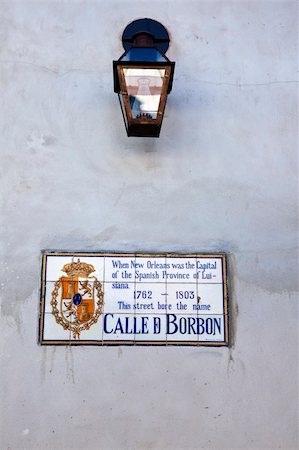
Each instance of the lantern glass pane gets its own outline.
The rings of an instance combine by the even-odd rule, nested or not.
[[[118,95],[119,99],[122,112],[122,114],[124,119],[126,130],[128,127],[128,122],[125,109],[124,99],[123,95],[119,94]]]
[[[129,98],[132,116],[133,119],[138,119],[153,120],[157,118],[165,73],[165,69],[153,68],[123,68],[127,91]]]

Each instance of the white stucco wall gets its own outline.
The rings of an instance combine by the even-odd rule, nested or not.
[[[2,236],[2,339],[1,450],[30,449],[230,449],[297,449],[298,358],[297,347],[297,217],[296,106],[297,92],[296,3],[291,1],[142,1],[38,1],[1,2],[0,7],[0,128],[2,197],[1,210]],[[226,251],[230,254],[230,291],[233,315],[234,344],[233,348],[102,348],[40,347],[37,343],[41,248],[68,250]],[[177,64],[160,139],[127,138],[112,81],[112,60],[122,55],[121,35],[128,22],[145,17],[156,19],[165,25],[173,38],[167,56]]]

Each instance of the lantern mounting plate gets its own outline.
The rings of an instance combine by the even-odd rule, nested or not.
[[[146,34],[151,36],[153,40],[154,45],[160,52],[164,54],[168,49],[170,40],[169,35],[166,29],[162,24],[157,21],[146,18],[136,20],[127,25],[123,33],[122,38],[123,46],[126,52],[127,51],[134,46],[134,41],[136,37],[140,34]]]

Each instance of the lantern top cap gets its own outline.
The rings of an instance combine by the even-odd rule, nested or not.
[[[151,19],[145,18],[136,20],[127,25],[123,33],[122,38],[123,46],[126,52],[130,49],[135,46],[143,46],[141,43],[144,42],[144,48],[148,46],[153,46],[157,48],[160,52],[164,54],[168,49],[170,40],[169,35],[166,29],[162,24],[157,21]],[[149,44],[149,39],[151,40],[151,44]],[[146,36],[148,36],[148,40],[147,41]]]
[[[166,56],[159,52],[158,48],[152,47],[132,47],[118,60],[121,62],[136,62],[143,63],[150,62],[154,63],[157,62],[162,63],[166,63],[170,61]]]

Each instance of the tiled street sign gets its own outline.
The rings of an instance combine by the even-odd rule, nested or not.
[[[47,251],[43,253],[40,321],[39,340],[42,345],[203,345],[228,346],[228,304],[226,282],[226,256],[222,254],[169,254],[71,253]]]

